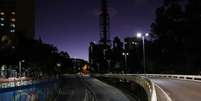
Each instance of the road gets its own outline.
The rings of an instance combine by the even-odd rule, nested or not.
[[[162,79],[157,78],[157,79],[152,78],[151,80],[156,84],[170,97],[172,101],[200,101],[201,99],[201,82],[192,81],[186,80],[170,79],[167,79],[163,78],[165,79],[160,78]],[[156,88],[157,92],[158,92],[159,96],[164,97],[164,94],[161,94],[161,91],[158,91],[160,89]]]
[[[129,99],[119,90],[105,83],[94,78],[83,77],[75,76],[71,76],[69,77],[65,77],[62,85],[60,91],[59,96],[57,96],[56,101],[129,101]]]
[[[59,94],[56,99],[56,101],[85,101],[83,100],[85,96],[85,88],[80,80],[81,79],[76,78],[78,77],[72,76],[68,76],[70,77],[65,77],[59,90]]]

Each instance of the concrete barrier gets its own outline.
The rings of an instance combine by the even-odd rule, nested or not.
[[[146,92],[146,93],[148,97],[148,101],[157,101],[156,91],[154,83],[150,80],[148,79],[144,76],[134,75],[120,74],[106,74],[102,75],[95,75],[98,76],[109,77],[123,79],[129,81],[133,81],[140,85],[142,87],[143,87]]]
[[[153,78],[168,78],[175,79],[188,80],[197,81],[201,81],[201,76],[197,75],[181,75],[167,74],[137,74],[138,75],[141,76]],[[134,75],[132,76],[136,75],[136,74],[128,74],[129,75]]]

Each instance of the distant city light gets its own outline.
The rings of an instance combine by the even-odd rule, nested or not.
[[[15,24],[14,24],[9,25],[15,28]]]
[[[61,64],[59,63],[57,63],[57,67],[61,67]]]
[[[2,22],[0,25],[3,26],[5,25],[3,24]]]
[[[122,55],[129,55],[129,53],[127,53],[123,52]]]
[[[15,12],[11,12],[11,14],[15,15]]]
[[[148,35],[149,37],[149,33],[145,33],[146,38]]]
[[[3,12],[1,12],[0,15],[5,15],[5,13]]]
[[[4,18],[0,18],[1,21],[4,21]]]
[[[25,60],[21,60],[21,62],[25,62]]]
[[[11,21],[15,22],[17,20],[14,18],[12,18]]]
[[[11,33],[15,32],[14,28],[13,30],[10,30]]]

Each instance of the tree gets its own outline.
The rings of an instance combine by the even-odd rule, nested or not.
[[[155,36],[156,34],[157,38],[152,45],[152,49],[151,49],[153,53],[152,62],[156,64],[159,64],[157,70],[160,70],[157,72],[165,71],[169,73],[172,72],[190,74],[198,74],[199,71],[201,71],[200,64],[201,66],[201,52],[200,54],[201,49],[200,42],[199,43],[201,31],[200,29],[201,23],[201,16],[200,18],[201,10],[201,1],[199,0],[188,0],[187,4],[183,7],[183,11],[180,2],[182,0],[165,0],[164,5],[157,9],[156,12],[156,17],[155,21],[151,26],[151,31]],[[160,68],[162,67],[168,67],[166,68]]]
[[[197,72],[201,71],[200,64],[201,66],[201,55],[200,51],[201,51],[200,41],[201,29],[200,31],[201,21],[201,1],[199,0],[188,0],[188,2],[185,8],[185,14],[186,22],[184,43],[185,45],[185,64],[186,62],[189,68],[185,71],[191,71],[193,73],[199,73]]]
[[[177,70],[175,68],[177,64],[182,62],[183,54],[182,49],[183,51],[182,42],[184,35],[183,36],[184,29],[183,31],[184,25],[184,13],[180,4],[180,0],[165,0],[163,6],[159,7],[156,11],[156,18],[154,23],[152,23],[151,28],[151,33],[157,36],[157,38],[152,46],[153,54],[154,55],[152,60],[154,60],[155,64],[158,64],[158,70],[163,71],[169,72],[173,70]]]

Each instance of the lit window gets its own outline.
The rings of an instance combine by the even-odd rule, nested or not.
[[[11,14],[15,15],[15,12],[11,12]]]
[[[3,12],[0,13],[1,15],[5,15],[5,13]]]
[[[14,24],[9,25],[15,28],[15,24]]]
[[[11,33],[15,32],[15,30],[10,30]]]
[[[2,21],[6,20],[4,18],[0,18],[1,22]]]
[[[3,26],[5,25],[3,24],[2,22],[0,25]]]
[[[12,18],[11,21],[14,22],[17,20],[14,18]]]

